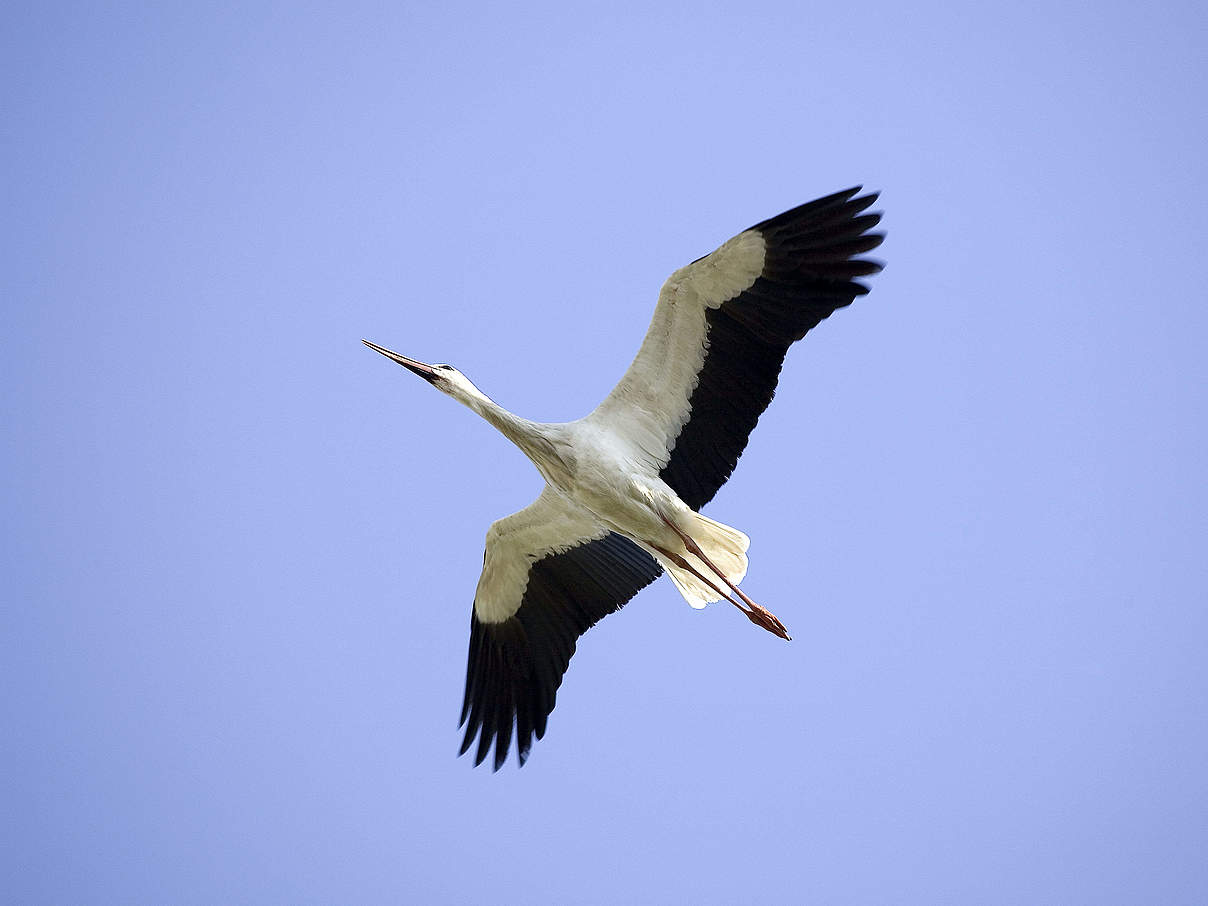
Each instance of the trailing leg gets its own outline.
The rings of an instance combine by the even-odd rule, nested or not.
[[[710,558],[696,542],[665,516],[661,516],[665,524],[673,530],[684,544],[686,549],[697,558],[747,604],[750,610],[744,608],[723,592],[713,583],[690,566],[685,566],[686,562],[675,564],[687,569],[736,606],[755,624],[786,640],[792,640],[786,629],[776,616],[749,598]]]

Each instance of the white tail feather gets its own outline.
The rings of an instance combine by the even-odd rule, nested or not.
[[[692,514],[692,521],[685,533],[692,538],[713,564],[736,586],[746,575],[748,564],[746,553],[750,543],[749,538],[742,532],[698,514]],[[668,562],[656,554],[657,558],[689,605],[698,609],[721,599],[719,594],[687,570]],[[705,564],[692,555],[685,552],[684,556],[693,567],[709,578],[720,588],[726,590],[725,583]]]

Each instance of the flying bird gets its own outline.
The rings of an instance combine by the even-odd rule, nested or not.
[[[666,571],[685,600],[695,609],[725,599],[755,624],[788,641],[790,637],[781,621],[738,588],[748,568],[748,536],[698,513],[730,476],[759,417],[769,405],[788,348],[829,315],[869,290],[854,279],[879,272],[881,263],[857,257],[881,244],[878,213],[863,213],[878,197],[856,187],[803,204],[739,233],[711,253],[674,272],[661,288],[653,318],[637,356],[614,389],[592,413],[574,422],[550,424],[526,420],[497,405],[452,365],[426,364],[369,342],[364,343],[479,414],[522,450],[546,481],[533,504],[492,524],[487,533],[484,561],[471,612],[469,652],[461,724],[466,726],[461,755],[478,740],[474,763],[481,764],[494,743],[494,770],[504,765],[514,736],[519,764],[525,764],[534,738],[541,739],[578,637]]]

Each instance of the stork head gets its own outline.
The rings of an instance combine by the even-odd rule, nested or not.
[[[428,364],[407,357],[365,340],[361,340],[365,345],[404,367],[433,385],[436,389],[468,405],[471,400],[482,398],[482,394],[465,375],[449,364]]]

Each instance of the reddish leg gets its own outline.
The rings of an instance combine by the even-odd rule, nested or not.
[[[673,563],[678,567],[687,571],[704,583],[724,599],[731,603],[741,611],[749,614],[745,608],[719,587],[710,579],[699,571],[684,558],[679,555],[652,545],[653,549]]]
[[[750,611],[743,608],[710,581],[702,576],[691,567],[676,563],[687,569],[736,606],[755,624],[786,640],[792,640],[785,627],[774,614],[759,605],[751,599],[719,569],[713,563],[694,540],[683,532],[664,516],[663,520],[682,540],[687,550],[699,559],[748,605]]]

